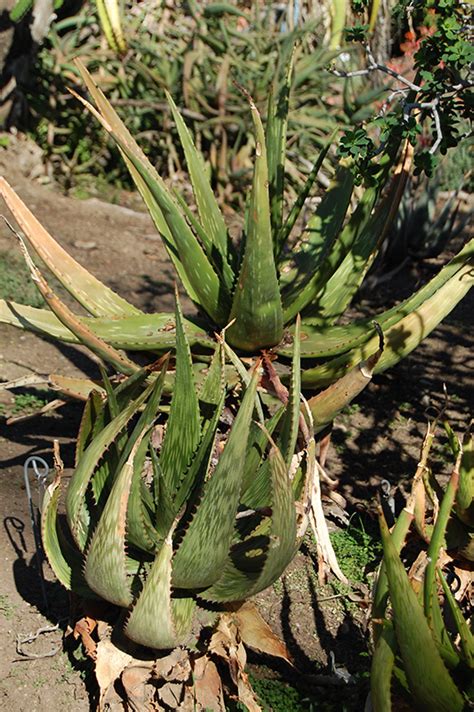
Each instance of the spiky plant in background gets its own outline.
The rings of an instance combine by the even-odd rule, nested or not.
[[[215,347],[212,332],[226,327],[226,339],[233,348],[254,357],[262,350],[271,350],[272,368],[284,382],[288,381],[296,314],[302,313],[301,337],[302,387],[307,390],[327,389],[308,400],[316,429],[322,429],[369,381],[373,372],[383,371],[409,353],[451,310],[472,286],[473,240],[424,287],[396,307],[368,319],[337,325],[370,268],[396,211],[409,170],[410,152],[406,150],[398,166],[396,148],[383,154],[371,183],[364,190],[354,189],[352,173],[342,162],[337,175],[298,238],[293,233],[329,145],[320,155],[304,187],[288,215],[284,215],[286,133],[291,71],[275,99],[270,101],[266,134],[255,104],[247,96],[254,124],[256,152],[253,180],[241,243],[235,244],[229,237],[224,218],[212,191],[201,158],[171,97],[169,102],[186,158],[198,212],[194,212],[179,195],[172,193],[150,164],[81,63],[77,64],[97,108],[81,99],[114,139],[147,206],[184,288],[199,310],[199,319],[185,319],[185,330],[192,350],[196,378],[206,366]],[[22,229],[28,244],[70,293],[88,312],[90,317],[77,317],[58,299],[26,253],[36,282],[51,311],[0,301],[0,320],[72,343],[83,343],[118,371],[131,375],[139,366],[121,350],[163,353],[175,344],[175,329],[170,314],[145,314],[108,289],[73,260],[42,227],[3,179],[0,190]],[[230,383],[237,378],[236,368],[230,361],[226,372]],[[386,339],[383,354],[380,349],[380,331]],[[82,393],[95,386],[85,383]]]
[[[429,425],[409,499],[390,534],[383,513],[380,519],[384,556],[375,592],[372,614],[375,644],[371,677],[371,695],[374,712],[389,712],[394,709],[393,692],[413,702],[416,709],[430,709],[439,712],[451,712],[468,709],[473,693],[474,641],[469,622],[469,596],[472,585],[472,574],[474,523],[473,511],[474,497],[474,454],[472,433],[469,429],[462,442],[455,437],[450,427],[446,425],[450,445],[455,463],[449,480],[444,490],[434,477],[429,462],[429,455],[435,436],[437,421]],[[408,574],[399,555],[412,525],[425,543]]]

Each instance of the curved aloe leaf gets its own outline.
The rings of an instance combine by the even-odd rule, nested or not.
[[[299,315],[296,322],[294,341],[290,388],[288,402],[280,436],[278,440],[278,446],[284,457],[288,470],[294,454],[299,430],[299,425],[301,414],[300,404],[301,394],[300,344],[300,329],[301,321]]]
[[[466,524],[470,526],[474,525],[473,499],[474,501],[474,438],[471,429],[474,423],[471,423],[469,429],[466,433],[463,440],[461,461],[459,471],[459,485],[456,494],[456,512],[458,517]]]
[[[274,248],[275,257],[278,258],[285,240],[282,230],[284,198],[285,170],[287,135],[289,100],[294,63],[294,46],[293,46],[287,68],[285,78],[279,89],[275,100],[273,91],[270,91],[268,104],[266,130],[266,142],[269,188],[272,231],[276,236]]]
[[[94,598],[95,594],[87,585],[81,573],[83,564],[83,558],[76,549],[65,540],[64,535],[60,535],[60,526],[57,516],[59,500],[61,492],[60,479],[56,478],[47,488],[43,500],[41,517],[42,543],[49,563],[56,576],[62,585],[69,590],[73,590],[88,598]]]
[[[80,321],[65,303],[61,301],[50,287],[39,270],[32,261],[23,242],[21,242],[27,264],[30,270],[33,279],[46,302],[54,314],[64,326],[74,334],[78,340],[105,361],[113,365],[117,371],[127,374],[138,372],[139,367],[129,359],[88,329],[85,323]]]
[[[114,140],[127,160],[127,165],[133,167],[132,175],[148,207],[155,206],[152,215],[157,225],[171,259],[180,274],[185,273],[184,285],[191,284],[192,288],[191,297],[196,300],[217,324],[224,325],[227,321],[228,307],[225,303],[227,298],[222,289],[217,275],[199,242],[189,226],[178,204],[162,179],[153,168],[103,94],[96,86],[83,64],[77,59],[76,64],[92,97],[98,106],[98,111],[79,95],[74,94],[98,120]],[[137,173],[141,180],[136,181]]]
[[[269,454],[269,466],[271,481],[271,515],[270,523],[267,518],[248,539],[233,546],[220,578],[201,596],[206,600],[217,602],[242,600],[265,589],[281,575],[292,559],[297,548],[296,525],[296,513],[291,482],[285,462],[277,447],[273,444]]]
[[[150,394],[153,383],[138,397],[122,410],[120,414],[103,429],[92,441],[82,455],[67,491],[66,500],[66,510],[69,526],[79,548],[83,551],[87,542],[88,532],[88,515],[85,509],[85,496],[89,483],[100,460],[103,455]]]
[[[195,606],[194,600],[190,598],[171,598],[171,562],[173,554],[172,541],[172,532],[170,531],[155,559],[147,576],[142,589],[125,625],[125,633],[129,638],[137,643],[153,648],[170,649],[182,642],[184,637],[190,630],[193,611]]]
[[[236,321],[227,329],[227,338],[232,346],[245,350],[253,350],[277,344],[281,339],[283,331],[283,315],[277,273],[274,259],[268,186],[268,172],[264,131],[258,110],[251,98],[247,95],[250,105],[255,129],[256,147],[254,174],[246,227],[244,254],[234,293],[230,317]]]
[[[427,285],[406,302],[405,306],[401,305],[399,319],[384,329],[385,349],[375,369],[376,374],[392,366],[412,351],[442,320],[465,295],[473,285],[472,263],[474,252],[474,240],[471,240],[455,258]],[[373,337],[363,345],[324,364],[302,372],[302,387],[318,387],[332,382],[376,350],[378,337]],[[437,288],[432,291],[433,284]],[[424,300],[425,295],[430,295]]]
[[[288,274],[281,274],[280,279],[285,324],[289,322],[300,312],[310,304],[318,293],[325,278],[330,275],[337,265],[333,265],[333,261],[337,261],[336,252],[347,244],[346,231],[341,232],[342,225],[349,206],[353,188],[353,176],[348,169],[340,167],[335,178],[326,192],[304,231],[301,249],[293,256],[297,267]]]
[[[127,509],[134,469],[133,465],[137,450],[145,433],[143,432],[134,445],[128,459],[119,472],[113,484],[85,557],[84,575],[88,584],[98,595],[114,604],[119,606],[128,607],[132,602],[131,584],[126,572],[126,529]]]
[[[371,699],[373,712],[392,712],[391,691],[392,674],[395,661],[396,649],[396,643],[395,634],[391,625],[387,621],[378,639],[376,645],[372,660],[370,679]]]
[[[322,392],[307,401],[313,420],[313,425],[315,432],[319,432],[332,422],[336,414],[349,404],[370,382],[376,367],[383,353],[383,341],[379,336],[379,344],[376,352],[362,361]]]
[[[204,246],[209,258],[217,272],[222,275],[224,285],[230,295],[233,289],[235,276],[228,262],[228,254],[229,244],[226,226],[221,212],[208,180],[202,156],[198,152],[193,142],[190,134],[170,94],[166,93],[167,97],[185,155],[198,211],[203,230],[202,231],[203,237],[208,240]]]
[[[166,484],[171,492],[175,492],[176,487],[182,475],[186,470],[191,462],[192,456],[198,446],[201,434],[199,404],[193,374],[191,353],[186,339],[180,305],[177,297],[176,302],[176,371],[175,382],[167,427],[160,458],[160,464]]]
[[[435,712],[461,712],[464,708],[464,701],[441,659],[429,627],[415,593],[411,587],[408,577],[391,538],[385,519],[381,515],[380,524],[389,589],[392,606],[395,631],[409,686],[415,702],[422,709],[429,709]]]
[[[441,570],[438,568],[437,573],[442,585],[447,602],[458,633],[461,647],[464,659],[471,670],[474,668],[474,637],[466,620]]]
[[[412,147],[408,144],[400,163],[397,167],[387,194],[380,202],[372,216],[368,217],[358,231],[347,254],[332,276],[326,282],[320,295],[310,306],[311,311],[317,315],[317,319],[323,322],[333,321],[341,315],[349,304],[372,264],[395,216],[407,182],[413,153]],[[377,194],[385,181],[385,175],[386,171],[382,168],[378,185],[371,190]]]
[[[156,313],[152,314],[140,314],[123,318],[85,317],[76,316],[77,321],[86,327],[90,332],[116,349],[122,349],[130,351],[159,351],[174,347],[176,342],[174,319],[167,313]],[[24,305],[9,301],[0,300],[0,322],[20,328],[36,331],[40,333],[68,343],[81,343],[80,339],[58,319],[56,315],[48,310]],[[188,319],[183,319],[187,338],[191,346],[198,345],[214,349],[216,343],[198,326]]]
[[[240,493],[251,418],[253,413],[259,372],[258,366],[247,388],[223,452],[212,475],[205,483],[199,505],[186,531],[174,558],[173,567],[173,586],[180,588],[198,588],[211,585],[220,576],[232,539]]]
[[[95,316],[128,316],[142,313],[139,309],[130,304],[97,279],[78,263],[60,246],[35,217],[3,177],[0,177],[0,192],[22,230],[27,241],[49,269],[65,288],[87,311]]]
[[[454,503],[459,480],[459,466],[461,458],[461,453],[459,453],[457,462],[449,481],[440,504],[439,511],[434,526],[427,553],[427,566],[425,570],[423,594],[424,610],[427,621],[431,626],[432,610],[436,593],[436,571],[440,550],[444,543],[446,530]]]

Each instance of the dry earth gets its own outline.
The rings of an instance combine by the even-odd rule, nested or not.
[[[59,622],[59,630],[41,633],[35,643],[22,645],[26,653],[43,655],[59,646],[67,619],[68,599],[46,567],[48,612],[43,604],[23,478],[23,465],[28,455],[41,455],[51,464],[52,441],[58,438],[66,465],[71,468],[74,442],[81,408],[71,403],[50,416],[1,427],[0,448],[0,502],[2,525],[0,532],[1,579],[0,588],[0,638],[3,646],[0,661],[0,708],[20,712],[66,709],[82,712],[89,709],[86,667],[78,658],[79,651],[59,649],[52,657],[27,658],[17,651],[17,638]],[[341,480],[337,491],[346,498],[348,515],[360,511],[366,526],[372,528],[372,502],[384,477],[395,486],[413,474],[428,411],[441,402],[444,383],[451,397],[449,414],[454,429],[460,431],[466,425],[474,397],[473,360],[472,297],[468,297],[416,352],[389,373],[377,377],[357,401],[357,405],[337,420],[327,462],[329,472]],[[94,200],[76,201],[30,179],[37,163],[14,147],[0,153],[0,170],[56,238],[85,266],[132,302],[148,310],[172,309],[173,274],[147,214]],[[282,582],[259,597],[261,609],[275,630],[283,636],[302,674],[291,673],[277,666],[272,674],[298,677],[313,695],[320,689],[310,675],[327,670],[329,652],[334,650],[337,663],[353,673],[367,669],[367,635],[365,627],[364,591],[356,587],[355,595],[338,594],[331,585],[318,585],[314,547],[308,542]],[[81,349],[56,345],[0,324],[0,382],[34,373],[96,374],[96,366]],[[395,301],[438,268],[429,262],[420,273],[414,271],[359,304],[361,311],[370,311],[376,305]],[[355,687],[339,689],[332,709],[361,709],[367,686],[362,676]],[[3,223],[0,227],[0,250],[17,250],[13,236]],[[447,467],[443,447],[436,452],[439,468]],[[8,407],[12,396],[0,390],[1,401]],[[330,526],[341,526],[328,507]]]

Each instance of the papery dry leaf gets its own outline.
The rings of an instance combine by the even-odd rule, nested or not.
[[[233,615],[237,623],[238,629],[241,639],[245,645],[259,652],[273,656],[282,658],[292,665],[292,661],[289,653],[283,641],[276,635],[275,635],[270,627],[264,620],[255,605],[248,601],[238,608]]]
[[[174,710],[184,710],[182,704],[184,693],[183,684],[178,682],[168,682],[158,689],[158,697],[161,703]]]
[[[204,655],[195,661],[193,674],[194,684],[195,703],[198,711],[211,710],[214,712],[225,712],[226,709],[224,699],[221,679],[216,666],[213,661]]]
[[[426,551],[422,550],[419,554],[416,559],[413,563],[409,570],[408,575],[411,585],[416,594],[419,594],[422,589],[424,580],[424,576],[425,570],[428,564],[428,560],[427,556]]]
[[[220,657],[227,663],[231,677],[238,690],[238,697],[241,702],[247,706],[249,712],[261,712],[261,708],[258,704],[247,675],[244,670],[246,663],[246,656],[245,649],[238,632],[238,629],[232,619],[234,614],[223,614],[219,620],[218,624],[209,644],[209,651]]]
[[[176,648],[168,655],[154,661],[153,672],[153,676],[159,679],[173,682],[177,681],[181,682],[185,682],[191,679],[191,664],[188,651],[183,648]]]
[[[76,640],[80,637],[86,653],[90,657],[95,660],[96,656],[97,643],[91,636],[97,625],[97,620],[87,616],[85,616],[76,622],[73,631],[73,636]]]
[[[287,388],[280,379],[277,372],[272,363],[272,359],[267,352],[263,352],[263,361],[264,373],[262,379],[262,386],[271,392],[273,390],[277,398],[285,405],[288,403],[289,393]]]
[[[466,562],[466,568],[461,568],[455,565],[453,566],[454,573],[459,582],[459,586],[453,591],[455,599],[459,602],[462,602],[466,597],[470,603],[474,600],[473,568],[474,568],[471,562]]]
[[[132,659],[132,656],[116,647],[109,639],[104,639],[97,644],[96,653],[96,661],[95,672],[100,691],[99,710],[103,710],[107,693]]]
[[[127,699],[127,710],[130,709],[130,712],[143,712],[143,710],[153,710],[152,705],[156,690],[156,687],[150,683],[152,672],[152,664],[135,662],[127,666],[123,671],[121,677],[121,682],[126,693]]]

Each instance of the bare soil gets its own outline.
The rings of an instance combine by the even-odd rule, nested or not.
[[[49,416],[0,427],[0,505],[3,524],[0,531],[0,554],[3,564],[0,588],[0,637],[3,646],[0,661],[0,708],[20,712],[65,708],[80,712],[90,709],[93,693],[80,650],[62,648],[62,635],[67,623],[68,597],[45,566],[48,611],[42,597],[23,476],[23,465],[28,455],[41,455],[51,464],[53,439],[58,439],[67,469],[72,467],[75,436],[81,412],[80,404],[70,403]],[[348,518],[358,512],[367,530],[377,532],[372,507],[382,479],[388,479],[399,502],[400,492],[415,470],[427,415],[442,402],[444,383],[450,396],[448,415],[454,430],[461,433],[467,423],[474,393],[473,300],[470,295],[412,355],[388,373],[376,377],[350,410],[336,421],[326,465],[330,475],[339,478],[338,492],[345,498]],[[282,581],[257,598],[263,614],[288,645],[299,672],[292,672],[270,661],[251,659],[255,676],[277,676],[296,681],[314,699],[333,699],[331,710],[362,709],[367,690],[368,647],[366,586],[359,584],[348,590],[317,583],[315,550],[309,538]],[[132,302],[148,311],[173,309],[173,272],[147,214],[96,200],[76,201],[30,179],[36,165],[34,157],[29,161],[13,147],[0,153],[0,169],[40,220],[77,260]],[[35,373],[47,375],[52,372],[97,375],[96,366],[81,348],[58,345],[0,324],[0,382]],[[396,283],[389,283],[357,306],[367,312],[404,296],[439,268],[435,261],[403,273]],[[313,676],[329,671],[329,652],[333,651],[337,665],[347,669],[356,684],[327,692]],[[0,250],[16,250],[15,239],[6,226],[0,223]],[[58,630],[40,633],[36,641],[18,646],[18,639],[45,627],[51,628],[59,622]],[[342,526],[328,500],[327,513],[331,528]],[[446,452],[441,445],[436,454],[440,471],[447,468]],[[9,392],[0,390],[0,401],[8,408],[13,398]],[[51,657],[26,657],[23,653],[42,656],[58,649]]]

